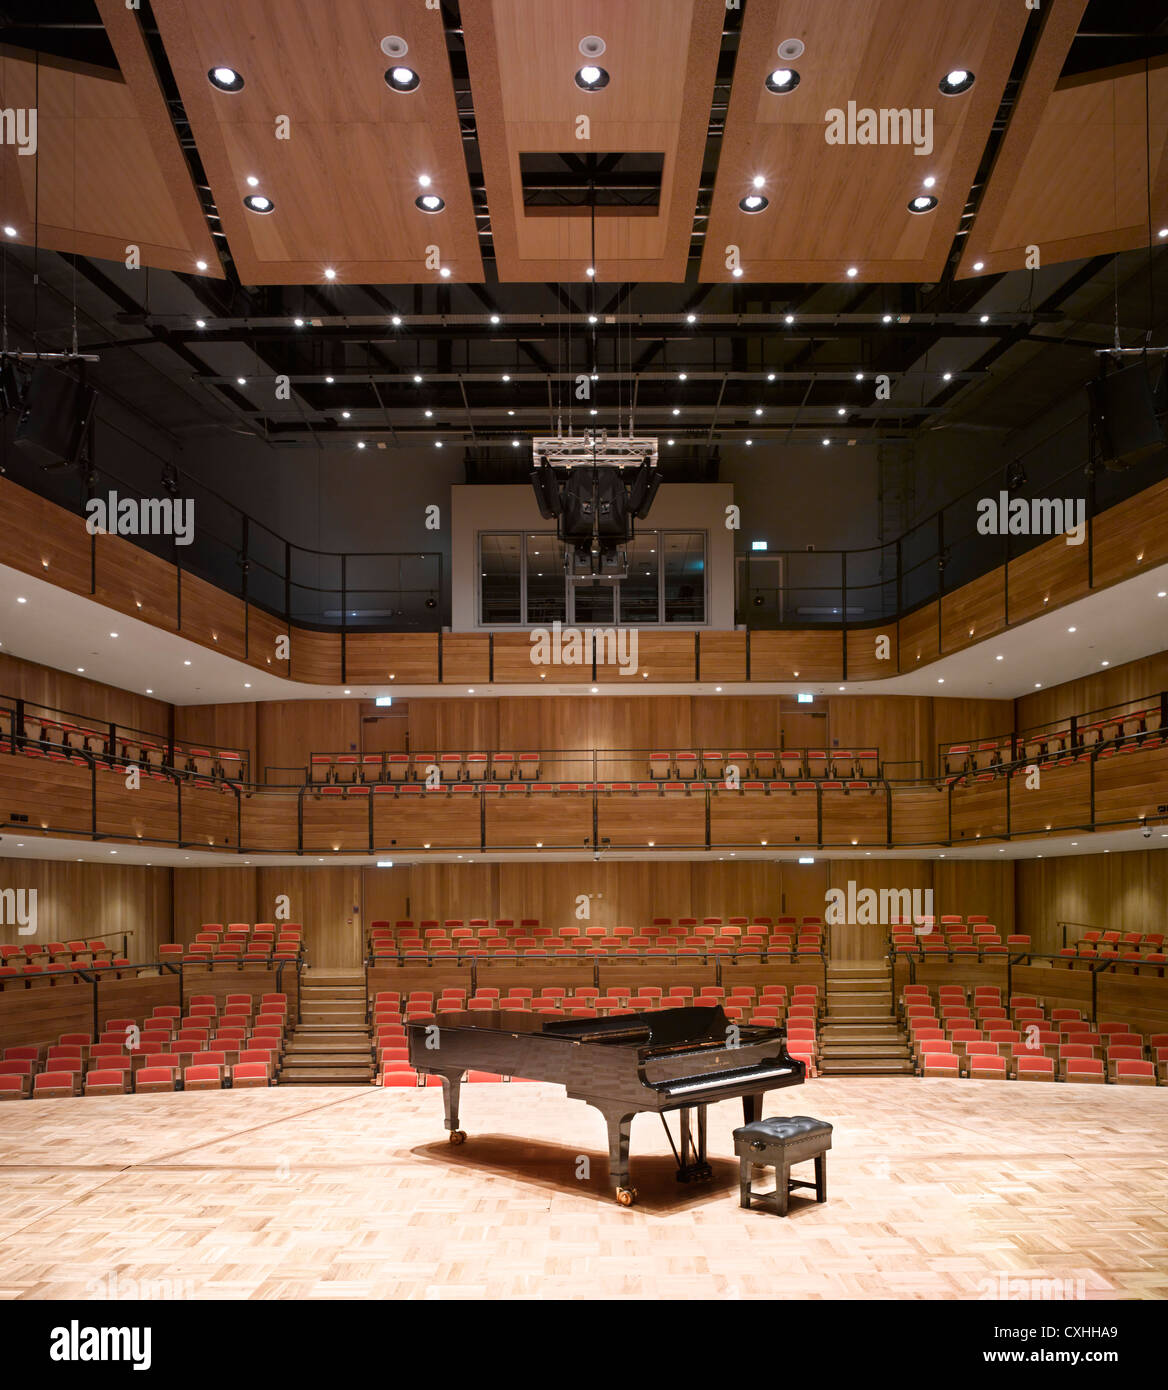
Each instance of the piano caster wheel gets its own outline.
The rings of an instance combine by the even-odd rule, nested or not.
[[[636,1200],[637,1192],[635,1188],[622,1188],[618,1187],[616,1190],[616,1200],[621,1206],[626,1207],[633,1205]]]
[[[448,1139],[450,1144],[456,1146],[465,1143],[467,1136],[465,1132],[460,1130],[453,1130],[448,1133]]]

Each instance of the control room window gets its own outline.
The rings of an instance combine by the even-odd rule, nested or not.
[[[705,623],[705,557],[704,534],[700,532],[664,532],[662,536],[664,547],[663,561],[664,617],[666,622],[690,624]]]
[[[482,535],[480,548],[481,570],[480,582],[482,623],[486,626],[511,625],[522,623],[521,556],[521,533],[496,533]]]

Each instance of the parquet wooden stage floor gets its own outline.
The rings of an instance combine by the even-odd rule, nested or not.
[[[462,1121],[471,1139],[459,1150],[444,1141],[441,1090],[286,1087],[260,1091],[11,1103],[0,1106],[0,1298],[122,1297],[136,1289],[196,1298],[976,1298],[1001,1296],[1006,1280],[1064,1280],[1084,1298],[1168,1297],[1168,1094],[1158,1089],[847,1077],[770,1095],[764,1113],[809,1113],[835,1124],[826,1206],[793,1197],[789,1218],[738,1209],[731,1129],[742,1120],[738,1102],[711,1110],[710,1143],[716,1181],[700,1189],[679,1185],[658,1118],[642,1115],[633,1123],[633,1177],[641,1198],[633,1209],[620,1209],[604,1189],[604,1129],[598,1114],[551,1086],[514,1083],[463,1087]],[[576,1179],[578,1156],[591,1158],[592,1180]]]

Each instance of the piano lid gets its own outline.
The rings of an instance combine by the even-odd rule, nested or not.
[[[636,1043],[641,1046],[668,1047],[683,1043],[699,1043],[709,1040],[725,1041],[729,1021],[720,1005],[712,1006],[686,1006],[663,1010],[594,1018],[547,1019],[541,1030],[548,1034],[577,1040],[604,1043]]]

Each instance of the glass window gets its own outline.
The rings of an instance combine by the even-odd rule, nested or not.
[[[577,583],[574,587],[574,623],[579,626],[611,626],[614,621],[614,595],[612,583],[590,584]]]
[[[659,606],[659,532],[647,532],[634,537],[627,549],[629,563],[627,579],[621,580],[619,594],[620,623],[625,624],[654,624],[660,621]]]
[[[664,585],[664,621],[679,623],[701,623],[705,621],[705,569],[704,534],[700,532],[662,532]]]
[[[527,604],[526,623],[545,627],[555,621],[566,622],[566,590],[564,566],[564,545],[553,533],[527,533],[526,540],[527,580],[526,585]]]
[[[481,620],[484,626],[522,623],[521,600],[521,545],[522,537],[520,533],[482,534],[480,539],[481,579]]]

